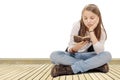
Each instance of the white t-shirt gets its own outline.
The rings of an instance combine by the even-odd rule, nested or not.
[[[104,30],[103,27],[101,30],[101,34],[100,41],[99,41],[95,44],[93,46],[94,49],[97,54],[103,51],[104,51],[104,44],[106,37],[106,35]],[[78,32],[80,28],[80,21],[77,21],[79,22],[75,22],[73,25],[73,28],[71,32],[69,45],[68,46],[68,52],[69,50],[69,49],[73,47],[76,43],[75,41],[74,43],[74,38],[73,37],[74,35],[78,35]],[[78,52],[86,52],[88,48],[92,45],[92,42],[90,42],[88,43],[78,50]],[[86,33],[89,35],[89,32]]]

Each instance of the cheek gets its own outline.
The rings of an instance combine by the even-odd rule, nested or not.
[[[84,21],[84,25],[88,28],[89,28],[87,20],[85,23]]]
[[[88,22],[86,21],[84,21],[85,26],[87,26]]]
[[[94,24],[98,21],[96,20],[92,20],[91,23]]]
[[[95,24],[96,21],[94,20],[93,19],[92,24]]]
[[[87,20],[84,20],[83,18],[83,23],[86,25],[87,24]]]
[[[96,18],[93,22],[94,23],[98,23],[99,19],[100,18]]]

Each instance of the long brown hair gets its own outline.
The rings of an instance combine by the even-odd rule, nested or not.
[[[97,15],[99,18],[99,22],[97,26],[94,31],[96,36],[98,40],[100,40],[101,34],[101,28],[102,26],[105,31],[103,24],[101,14],[99,8],[94,4],[89,4],[86,6],[85,7],[82,12],[82,15],[85,10],[90,11]],[[81,15],[80,26],[80,31],[79,29],[78,35],[83,36],[85,36],[87,30],[88,30],[83,21],[83,17]],[[106,38],[107,38],[107,34],[106,34]],[[105,32],[106,33],[106,30]]]

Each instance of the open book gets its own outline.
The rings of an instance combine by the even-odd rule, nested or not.
[[[88,36],[83,36],[85,37],[80,36],[76,36],[74,35],[73,37],[75,42],[88,41],[90,41],[90,37]]]

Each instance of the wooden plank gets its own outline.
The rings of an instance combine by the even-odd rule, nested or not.
[[[14,67],[14,65],[8,70],[9,72],[1,76],[0,75],[0,79],[4,79],[9,77],[19,70],[21,70],[16,68],[17,66],[16,64]]]
[[[109,65],[110,68],[115,68],[119,70],[120,69],[119,65],[114,65],[116,64],[112,65]]]
[[[23,66],[25,65],[18,65],[14,66],[13,64],[14,69],[17,70],[17,71],[7,76],[10,76],[5,78],[6,80],[8,78],[9,79],[16,76],[23,71],[31,67],[29,65]]]
[[[118,80],[120,79],[120,75],[116,73],[111,70],[108,74],[107,72],[108,75],[113,75],[111,76],[115,79],[119,79]]]
[[[53,80],[53,76],[52,78],[50,74],[46,79],[47,80]]]
[[[38,73],[40,74],[36,76],[33,80],[39,80],[48,70],[48,68],[49,70],[51,66],[48,65],[42,72],[43,73]]]
[[[110,70],[111,69],[115,71],[120,72],[120,69],[118,65],[112,65],[114,66],[110,66]]]
[[[102,75],[105,79],[109,80],[113,80],[112,75],[110,74],[108,75],[104,73],[100,73],[100,75]]]
[[[9,66],[3,66],[5,68],[0,68],[1,69],[0,72],[0,76],[5,74],[9,72],[9,70],[13,68],[11,65],[7,65]],[[3,65],[0,65],[1,66]]]
[[[89,73],[90,77],[91,75],[92,80],[99,80],[99,78],[93,73]]]
[[[91,75],[90,77],[89,73],[84,73],[84,75],[86,79],[87,80],[92,80]]]
[[[115,69],[117,69],[116,66],[117,65],[113,65],[109,67],[111,68],[110,69],[108,73],[106,74],[108,75],[112,78],[116,80],[119,80],[120,79],[119,75],[120,77],[120,74],[115,72],[114,71],[114,70],[119,71]]]
[[[120,69],[119,69],[116,67],[111,67],[110,70],[120,75]]]
[[[26,69],[22,70],[19,68],[14,67],[16,71],[15,71],[12,73],[0,79],[11,80],[12,78],[12,80],[16,79],[14,80],[18,80],[15,78],[14,77],[19,75],[20,76],[24,75],[28,73],[28,72],[33,70],[34,68],[35,67],[30,67]],[[19,70],[18,71],[18,69],[19,69]],[[21,74],[22,74],[23,75],[21,75]],[[13,79],[13,78],[14,78],[14,79]]]
[[[29,70],[28,74],[22,74],[24,73],[17,75],[19,76],[16,76],[13,80],[17,79],[21,80],[25,80],[34,74],[40,69],[42,69],[40,68],[44,65],[41,65],[37,66],[32,70],[31,71]]]
[[[60,76],[60,80],[65,80],[66,78],[66,76]]]
[[[48,64],[43,64],[45,65],[42,65],[41,69],[40,69],[34,74],[28,78],[26,79],[28,80],[32,80],[41,73],[42,73],[42,71],[48,67]]]
[[[76,74],[77,75],[73,75],[73,80],[79,80],[79,76]]]
[[[50,74],[52,66],[52,64],[26,64],[28,65],[24,64],[1,64],[0,67],[0,80],[119,80],[120,78],[120,65],[116,64],[118,65],[114,64],[110,65],[110,69],[108,73],[99,73],[101,72],[95,73],[96,72],[92,73],[84,73],[73,75],[69,75],[59,76],[55,78],[52,78]]]
[[[60,80],[60,76],[53,78],[53,80]]]
[[[42,80],[46,80],[46,79],[50,74],[52,65],[49,65],[49,67],[47,71],[46,69],[47,72],[39,79]]]
[[[80,80],[86,80],[85,76],[82,72],[81,74],[78,74]]]
[[[101,73],[94,73],[99,79],[100,80],[107,80],[101,75],[99,74]]]
[[[0,72],[7,69],[9,66],[10,68],[10,64],[5,65],[1,64],[3,65],[0,65]]]
[[[66,75],[66,80],[73,80],[73,76],[71,75]]]

